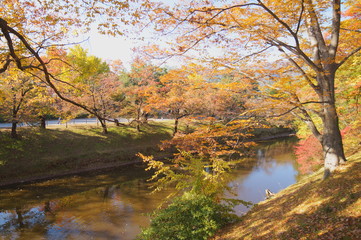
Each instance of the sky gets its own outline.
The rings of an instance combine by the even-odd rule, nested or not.
[[[101,35],[95,31],[91,31],[89,35],[89,39],[81,44],[82,47],[88,49],[90,55],[94,55],[104,60],[120,60],[123,62],[124,66],[128,68],[131,62],[133,54],[131,49],[136,46],[135,40],[128,39],[124,36],[120,36],[114,37],[106,35]]]
[[[150,36],[145,36],[148,40],[142,41],[134,39],[130,37],[122,36],[118,36],[114,37],[107,35],[103,35],[99,33],[95,30],[91,30],[89,33],[75,40],[77,42],[83,42],[79,45],[88,50],[89,55],[93,55],[100,58],[104,60],[121,60],[125,68],[129,70],[131,62],[135,57],[139,56],[139,53],[134,53],[133,48],[144,46],[148,41],[150,45],[153,44]],[[178,66],[180,62],[180,58],[170,58],[165,63],[161,60],[153,60],[152,63],[157,65],[160,64],[164,67],[173,67]],[[157,44],[165,44],[158,41]]]

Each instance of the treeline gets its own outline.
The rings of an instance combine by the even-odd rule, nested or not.
[[[3,121],[12,123],[11,137],[17,138],[17,124],[21,122],[40,122],[40,126],[45,128],[45,120],[50,117],[58,119],[67,120],[80,116],[96,117],[101,124],[104,133],[107,133],[107,121],[120,125],[117,118],[121,117],[130,119],[139,132],[142,124],[147,122],[149,117],[162,117],[175,119],[174,128],[174,136],[177,132],[179,121],[183,118],[212,119],[219,121],[229,121],[238,117],[246,108],[246,104],[251,101],[250,93],[257,89],[257,85],[245,79],[234,71],[217,71],[195,64],[184,65],[177,69],[163,68],[158,67],[140,58],[134,60],[129,70],[125,69],[120,61],[110,61],[106,62],[97,57],[89,55],[85,49],[75,46],[68,51],[55,47],[48,49],[45,59],[47,67],[55,80],[54,84],[63,97],[72,100],[75,104],[62,100],[52,87],[48,85],[42,77],[41,72],[24,72],[13,66],[6,72],[2,74],[0,81],[0,95],[1,99],[0,114]]]

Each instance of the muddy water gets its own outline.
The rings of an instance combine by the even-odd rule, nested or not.
[[[149,219],[147,215],[159,206],[171,190],[154,194],[150,194],[149,184],[146,180],[150,175],[144,172],[142,166],[135,166],[124,169],[115,169],[111,172],[90,174],[53,180],[35,184],[21,186],[16,188],[0,190],[0,239],[48,239],[52,240],[59,239],[116,239],[127,240],[134,239],[141,229],[149,224]],[[297,172],[292,151],[293,141],[280,141],[264,145],[255,150],[255,156],[251,164],[246,167],[241,167],[233,172],[231,184],[240,199],[256,203],[264,199],[265,195],[264,190],[269,189],[276,192],[296,182]],[[246,212],[247,208],[240,206],[236,208],[238,215]]]

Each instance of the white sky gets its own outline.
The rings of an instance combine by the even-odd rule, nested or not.
[[[104,60],[116,60],[118,59],[122,61],[125,67],[129,67],[133,56],[132,48],[136,46],[134,41],[125,37],[121,36],[114,37],[106,35],[102,35],[96,32],[97,31],[92,31],[88,40],[81,44],[82,47],[89,50],[89,55],[94,55]]]

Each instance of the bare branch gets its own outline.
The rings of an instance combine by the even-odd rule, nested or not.
[[[329,59],[329,51],[322,33],[318,17],[313,4],[312,0],[306,0],[307,2],[309,16],[310,17],[306,19],[308,33],[310,37],[311,43],[311,47],[313,47],[313,61],[318,68],[320,70],[324,69],[323,63],[322,60]]]
[[[268,40],[270,44],[271,44],[279,48],[279,47],[283,47],[285,48],[295,55],[300,57],[304,60],[306,64],[316,71],[317,71],[321,70],[319,66],[315,64],[315,62],[310,59],[301,49],[290,45],[277,39],[271,38],[268,39]]]

